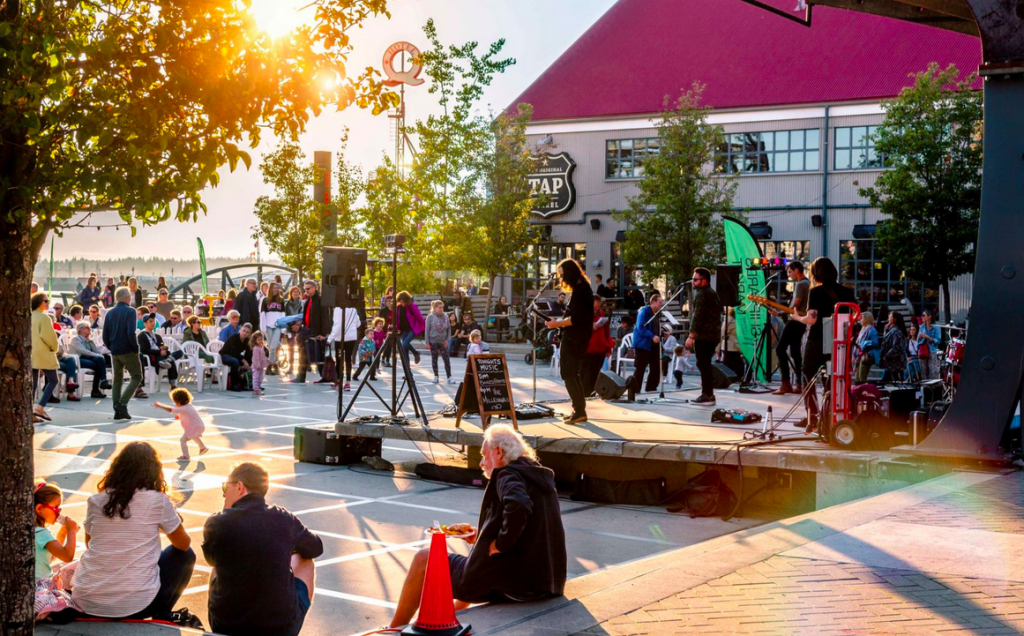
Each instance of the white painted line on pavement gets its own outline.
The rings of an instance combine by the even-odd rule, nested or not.
[[[372,598],[328,590],[317,587],[315,588],[314,597],[324,596],[366,604],[391,609],[396,609],[398,604],[390,602]]]

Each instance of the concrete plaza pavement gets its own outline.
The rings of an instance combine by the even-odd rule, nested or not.
[[[291,458],[294,426],[335,422],[336,392],[323,385],[295,386],[271,377],[264,397],[220,391],[213,387],[195,395],[195,402],[207,421],[208,454],[185,463],[178,463],[180,426],[151,404],[155,400],[168,402],[166,381],[160,394],[129,403],[132,421],[113,422],[109,399],[58,404],[49,411],[54,422],[36,427],[35,474],[59,483],[66,492],[65,511],[81,522],[87,500],[117,450],[133,440],[146,440],[156,445],[163,458],[168,481],[179,494],[178,506],[199,557],[198,566],[181,602],[209,625],[206,608],[209,572],[200,548],[204,519],[222,508],[221,485],[235,462],[260,461],[271,472],[272,485],[267,499],[290,510],[324,539],[325,553],[317,562],[317,594],[302,634],[356,634],[388,622],[413,554],[427,543],[422,530],[434,521],[476,523],[482,490],[418,480],[412,473],[414,465],[425,461],[462,462],[460,447],[392,440],[385,441],[383,456],[400,466],[397,474],[375,472],[364,466],[338,467],[300,463]],[[564,499],[561,505],[567,533],[570,577],[578,577],[765,523],[773,518],[753,516],[724,522],[719,519],[691,519],[654,507],[603,506]],[[426,409],[433,414],[452,401],[457,385],[430,384],[429,358],[414,369]],[[38,633],[75,633],[113,633],[130,626],[105,624],[41,627]],[[565,391],[546,366],[539,369],[539,399],[565,399]],[[529,366],[511,360],[517,403],[529,400]],[[370,392],[362,393],[352,415],[381,415],[386,411]],[[465,359],[453,360],[455,378],[463,377]],[[453,540],[450,548],[465,554],[468,546]],[[144,628],[132,624],[130,634]]]

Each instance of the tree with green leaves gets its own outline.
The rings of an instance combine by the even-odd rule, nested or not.
[[[327,104],[343,108],[353,103],[380,113],[395,105],[397,96],[384,91],[373,70],[350,74],[346,67],[351,50],[350,33],[372,16],[387,14],[386,0],[312,0],[307,7],[311,23],[277,40],[260,31],[249,12],[249,0],[207,0],[203,2],[0,0],[0,263],[0,313],[8,318],[0,326],[0,411],[7,417],[0,433],[0,455],[4,468],[0,479],[0,587],[0,635],[30,635],[33,629],[32,450],[29,289],[32,267],[49,235],[84,221],[89,213],[113,211],[127,224],[154,224],[169,220],[192,221],[206,211],[199,192],[219,181],[218,169],[251,161],[240,146],[257,144],[266,131],[293,140]]]
[[[502,39],[491,44],[483,55],[477,52],[478,42],[468,42],[460,46],[442,44],[433,21],[429,20],[423,29],[431,45],[420,57],[424,75],[430,80],[429,94],[436,95],[444,114],[416,121],[410,128],[419,145],[409,179],[412,190],[417,194],[419,216],[429,231],[421,237],[420,248],[423,262],[434,269],[455,270],[466,268],[466,221],[478,199],[482,177],[473,165],[488,152],[489,121],[473,110],[479,107],[485,89],[494,78],[516,62],[512,58],[498,59],[506,41]]]
[[[723,175],[714,169],[714,153],[723,141],[723,129],[706,121],[710,108],[699,105],[704,87],[696,83],[672,104],[667,96],[661,119],[657,124],[659,153],[645,159],[643,166],[645,178],[638,183],[639,194],[629,198],[627,210],[614,212],[614,218],[627,223],[626,237],[621,246],[623,260],[642,269],[647,283],[665,276],[670,284],[688,279],[696,266],[712,268],[724,258],[724,234],[722,222],[717,215],[731,210],[736,185],[734,177]]]
[[[264,182],[274,187],[274,197],[263,195],[255,203],[254,214],[258,223],[254,228],[253,237],[260,240],[287,265],[298,270],[300,278],[305,274],[315,276],[320,271],[322,250],[330,223],[325,217],[332,212],[330,208],[314,200],[311,194],[312,186],[322,178],[319,170],[295,143],[285,142],[272,152],[264,155],[260,167]]]
[[[478,197],[467,220],[465,248],[470,269],[486,274],[489,282],[486,315],[488,319],[493,305],[494,280],[500,275],[518,269],[528,257],[528,247],[537,241],[530,230],[529,217],[531,209],[536,205],[528,179],[533,166],[526,136],[527,126],[532,117],[532,106],[520,103],[515,112],[503,112],[493,119],[488,127],[487,148],[475,162],[475,172],[479,175],[483,190]]]
[[[431,290],[436,286],[429,268],[422,264],[426,259],[423,248],[423,237],[429,235],[431,230],[424,222],[418,201],[408,180],[389,157],[384,156],[380,165],[370,173],[365,186],[365,203],[356,210],[357,223],[363,238],[361,244],[372,258],[390,262],[391,258],[385,251],[387,235],[400,234],[405,236],[406,253],[399,256],[398,278],[400,287],[415,292]],[[392,279],[390,267],[380,266],[372,269],[371,274],[374,289],[381,292],[390,284]]]
[[[982,93],[971,88],[977,77],[973,74],[963,77],[953,64],[943,70],[933,63],[927,70],[916,75],[914,84],[883,105],[886,115],[874,138],[876,151],[885,158],[889,168],[880,174],[874,185],[859,192],[888,217],[878,227],[876,237],[878,250],[891,265],[903,270],[908,277],[942,287],[946,321],[950,320],[949,280],[973,271],[981,203],[983,120]]]

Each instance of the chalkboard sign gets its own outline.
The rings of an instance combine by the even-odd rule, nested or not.
[[[480,412],[483,429],[488,427],[492,415],[508,415],[512,420],[513,426],[518,430],[510,380],[509,379],[505,354],[481,354],[469,356],[456,419],[456,428],[460,427],[462,414]]]

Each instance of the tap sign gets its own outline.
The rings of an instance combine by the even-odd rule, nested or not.
[[[576,165],[567,152],[556,154],[547,153],[533,156],[534,167],[528,178],[531,191],[538,204],[530,211],[544,218],[567,212],[575,205],[576,192],[573,180],[573,175]]]

